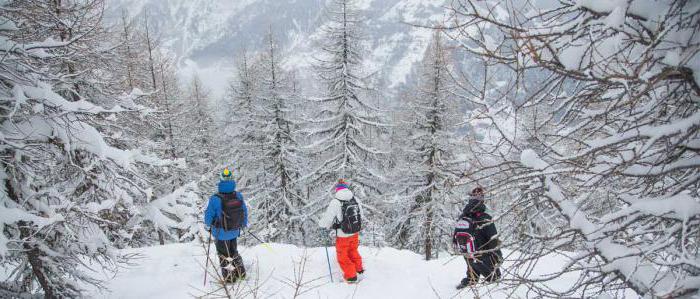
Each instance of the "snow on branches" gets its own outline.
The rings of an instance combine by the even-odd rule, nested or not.
[[[360,17],[352,1],[346,0],[339,0],[331,3],[327,9],[328,21],[323,29],[324,37],[320,53],[315,67],[317,74],[325,89],[323,95],[315,100],[316,116],[307,122],[314,125],[308,129],[308,135],[316,141],[307,149],[312,154],[321,154],[318,160],[323,162],[316,166],[317,170],[312,174],[314,182],[329,184],[337,178],[350,178],[360,194],[367,192],[377,192],[377,183],[372,171],[373,168],[378,168],[377,160],[384,152],[371,142],[369,134],[372,130],[376,136],[383,125],[378,108],[371,103],[369,88],[366,83],[366,77],[362,69],[363,48],[361,43],[362,37],[360,30]]]
[[[392,202],[385,208],[392,219],[387,235],[393,236],[390,242],[400,247],[408,247],[425,254],[426,260],[437,256],[437,252],[450,248],[449,240],[440,237],[450,231],[456,212],[462,208],[457,206],[460,196],[454,192],[464,188],[453,187],[463,169],[464,163],[459,157],[459,137],[458,131],[461,121],[460,106],[452,76],[453,67],[439,31],[435,31],[419,68],[419,76],[417,84],[410,96],[403,98],[400,123],[396,126],[397,134],[406,137],[401,138],[397,152],[400,157],[396,162],[394,183],[397,189],[394,199],[401,202]]]
[[[515,1],[499,2],[459,0],[452,7],[454,25],[449,32],[466,50],[482,59],[484,74],[496,70],[510,72],[517,81],[509,84],[494,84],[497,76],[477,78],[491,90],[484,92],[465,85],[475,95],[473,121],[489,119],[489,126],[477,126],[481,139],[472,140],[471,148],[484,157],[479,167],[467,175],[469,180],[488,181],[492,191],[507,198],[501,219],[519,230],[518,241],[505,245],[522,248],[518,266],[511,270],[518,280],[513,285],[526,283],[541,296],[595,296],[629,288],[641,295],[656,297],[672,297],[698,293],[700,216],[698,212],[700,172],[698,144],[700,124],[698,120],[700,43],[699,38],[700,4],[690,1],[564,1],[544,5]],[[552,251],[570,256],[571,262],[562,266],[558,272],[538,277],[527,275],[526,267]],[[565,291],[542,288],[539,282],[577,271],[579,279]]]
[[[103,1],[29,1],[17,0],[0,3],[0,57],[0,158],[0,181],[0,258],[2,265],[10,271],[9,276],[0,286],[24,294],[42,293],[46,298],[79,297],[85,284],[101,285],[101,280],[93,276],[88,270],[114,271],[127,258],[115,250],[130,244],[136,225],[130,226],[130,220],[145,203],[148,193],[145,180],[139,174],[136,165],[167,166],[177,162],[160,159],[152,153],[125,148],[126,138],[117,123],[129,113],[147,113],[150,109],[136,103],[146,94],[136,89],[119,89],[110,67],[118,61],[108,43],[108,33],[102,26]]]

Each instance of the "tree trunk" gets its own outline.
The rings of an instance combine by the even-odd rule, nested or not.
[[[25,241],[22,245],[26,252],[27,258],[32,270],[32,274],[40,284],[44,292],[46,298],[53,298],[55,297],[53,289],[52,289],[46,276],[43,272],[43,261],[40,259],[41,253],[37,248],[32,246],[26,242],[31,236],[31,232],[29,231],[28,224],[24,221],[19,221],[18,225],[20,229],[20,239]],[[20,199],[12,183],[12,179],[8,177],[3,181],[7,192],[6,193],[10,199],[16,203],[20,203]],[[6,170],[5,168],[6,173],[11,173]]]
[[[164,245],[164,237],[162,232],[158,227],[157,229],[158,237],[160,245]]]
[[[56,298],[54,291],[51,287],[47,278],[43,272],[43,263],[40,257],[41,253],[37,248],[33,248],[26,252],[29,263],[31,266],[33,275],[36,277],[44,292],[44,297],[48,299],[51,298]],[[24,246],[25,249],[29,249],[29,245],[25,243]]]
[[[144,22],[146,38],[148,52],[149,58],[149,69],[151,73],[152,85],[153,90],[156,90],[156,75],[154,62],[153,55],[153,47],[150,35],[148,23],[148,15],[147,10],[145,14],[144,12]]]
[[[44,298],[56,298],[54,291],[49,282],[44,272],[43,262],[41,259],[42,254],[40,250],[26,242],[23,245],[32,273],[41,286],[44,293]],[[27,223],[21,220],[18,224],[20,228],[20,236],[22,240],[26,240],[31,237],[31,233]]]
[[[433,214],[432,210],[429,210],[427,214],[425,223],[424,225],[426,229],[425,236],[424,244],[425,254],[425,259],[429,261],[432,257],[432,230]]]

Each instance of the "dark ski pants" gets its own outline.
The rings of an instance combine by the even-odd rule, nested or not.
[[[236,238],[231,240],[216,240],[216,249],[219,256],[222,273],[224,280],[231,282],[235,282],[236,280],[245,276],[246,272],[242,259],[237,250],[237,242]]]
[[[499,249],[497,252],[489,252],[482,254],[475,258],[470,258],[464,257],[468,265],[467,278],[469,284],[475,284],[479,282],[480,277],[484,277],[484,280],[488,282],[493,282],[499,280],[501,276],[501,273],[499,268],[502,260],[502,255]]]

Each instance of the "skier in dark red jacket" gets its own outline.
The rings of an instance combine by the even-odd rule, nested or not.
[[[495,226],[490,215],[485,211],[486,207],[484,203],[484,189],[480,187],[476,187],[471,192],[469,201],[460,215],[460,219],[465,219],[472,223],[474,228],[474,244],[476,247],[476,252],[472,255],[464,255],[468,266],[467,277],[463,279],[457,287],[458,290],[470,285],[475,285],[482,276],[488,282],[493,282],[499,280],[501,275],[499,267],[502,261],[502,254],[499,248],[500,244]]]

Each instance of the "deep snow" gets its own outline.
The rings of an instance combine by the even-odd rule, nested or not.
[[[474,290],[468,289],[458,292],[454,287],[465,274],[465,261],[460,257],[447,256],[436,260],[426,261],[419,255],[409,251],[390,248],[379,248],[361,247],[360,251],[363,257],[367,271],[359,284],[351,285],[341,282],[341,273],[336,261],[334,247],[329,247],[334,283],[330,282],[324,248],[311,248],[305,249],[291,245],[279,244],[265,244],[240,249],[248,270],[248,278],[236,287],[234,298],[293,298],[294,288],[289,285],[299,271],[301,261],[306,253],[307,259],[303,279],[306,284],[298,298],[476,298],[474,292],[478,292],[482,298],[505,298],[508,294],[498,290],[498,285],[482,286]],[[216,297],[209,293],[219,288],[210,275],[205,289],[203,285],[205,256],[203,247],[200,243],[186,243],[126,250],[126,253],[136,253],[141,255],[138,265],[125,269],[109,280],[107,284],[111,291],[91,290],[90,297],[124,298],[169,298]],[[535,273],[544,274],[548,268],[564,263],[563,257],[552,257],[542,263]],[[557,281],[557,285],[564,288],[571,277]],[[527,297],[525,288],[510,296]],[[212,244],[210,257],[215,258],[215,250]],[[216,292],[223,295],[223,289]]]

